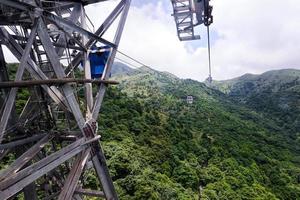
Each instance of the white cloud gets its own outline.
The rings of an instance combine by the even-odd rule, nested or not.
[[[156,4],[146,4],[139,8],[133,7],[130,12],[127,24],[120,47],[120,49],[137,58],[153,68],[164,71],[168,71],[178,76],[186,78],[190,77],[195,78],[203,78],[207,76],[207,67],[201,67],[201,59],[205,64],[207,63],[206,54],[206,49],[200,48],[192,51],[190,46],[186,45],[178,40],[173,19],[171,16],[171,12],[166,12],[159,0]]]
[[[288,0],[284,1],[264,0],[259,1],[247,0],[211,0],[214,7],[213,13],[215,22],[211,27],[213,34],[212,56],[213,62],[213,77],[217,79],[226,79],[241,75],[245,73],[261,73],[268,70],[284,68],[300,68],[300,56],[298,55],[300,51],[300,5],[298,0]],[[208,72],[207,61],[207,50],[204,46],[206,41],[205,31],[205,27],[199,27],[204,40],[191,43],[184,43],[179,41],[176,35],[175,25],[171,13],[171,3],[169,8],[163,8],[162,1],[154,1],[150,4],[145,4],[141,7],[132,7],[128,19],[121,44],[120,49],[124,51],[156,69],[173,73],[178,76],[185,78],[191,78],[199,80],[204,80],[207,76]]]
[[[300,5],[299,0],[283,0],[285,1],[263,0],[258,1],[250,0],[210,0],[214,6],[214,23],[211,27],[212,31],[212,41],[213,77],[216,79],[226,79],[241,75],[245,73],[260,73],[271,69],[288,68],[296,68],[300,69]],[[133,57],[158,70],[164,71],[168,71],[182,78],[191,78],[199,80],[204,80],[208,75],[205,27],[200,27],[203,40],[186,43],[180,42],[176,35],[175,24],[171,15],[171,2],[168,8],[164,7],[163,1],[153,1],[150,3],[146,3],[138,7],[132,5],[119,49]],[[96,27],[100,25],[104,18],[117,2],[115,1],[88,7],[88,13],[95,23]],[[105,37],[110,38],[112,31]]]
[[[220,35],[213,38],[212,54],[213,62],[213,76],[217,79],[226,79],[241,75],[245,73],[261,73],[268,70],[283,68],[300,68],[300,58],[299,54],[300,50],[300,5],[298,0],[288,0],[284,1],[264,0],[259,1],[247,0],[212,0],[214,7],[214,18],[215,22],[212,27],[213,36]],[[170,14],[162,9],[160,1],[156,3],[149,4],[139,8],[132,8],[121,46],[121,49],[125,49],[128,53],[142,60],[157,69],[171,72],[181,77],[202,80],[207,77],[207,52],[206,48],[200,47],[191,52],[190,44],[185,45],[176,39],[175,25]],[[192,46],[205,44],[205,35],[202,35],[203,41],[194,41]],[[205,27],[199,27],[202,29],[201,34],[205,33]]]
[[[283,68],[300,68],[300,58],[298,54],[300,51],[300,5],[298,0],[275,1],[271,0],[251,1],[253,0],[226,0],[228,1],[215,0],[215,21],[214,28],[222,37],[222,39],[218,39],[213,47],[214,52],[216,76],[219,78],[226,78],[243,74],[247,72],[256,73],[260,73],[267,70]]]

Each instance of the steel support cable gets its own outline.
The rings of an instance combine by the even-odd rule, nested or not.
[[[209,24],[207,27],[207,34],[208,50],[208,56],[209,70],[209,74],[208,81],[211,82],[212,80],[211,65],[211,53],[210,38],[210,33]]]
[[[118,50],[117,51],[117,52],[126,57],[130,59],[143,66],[147,66],[146,67],[148,66],[146,65],[145,64],[141,62],[136,59],[135,59],[132,57]]]
[[[118,60],[124,64],[128,65],[129,66],[130,66],[135,69],[140,67],[141,66],[137,66],[130,63],[120,58],[116,57],[114,58],[117,60]]]

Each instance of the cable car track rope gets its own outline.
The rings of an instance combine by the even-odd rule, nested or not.
[[[211,83],[212,79],[211,66],[211,53],[210,38],[210,30],[208,25],[207,28],[207,35],[208,49],[208,55],[209,69],[209,80]]]

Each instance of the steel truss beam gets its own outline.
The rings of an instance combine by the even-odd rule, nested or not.
[[[89,196],[96,197],[105,198],[105,196],[103,192],[96,191],[83,189],[76,189],[75,191],[75,195],[76,193],[79,194]]]
[[[9,77],[8,75],[7,68],[3,52],[1,43],[0,46],[0,81],[9,81]],[[4,103],[6,99],[8,92],[8,90],[3,89],[1,90],[0,88],[0,105],[4,105]],[[0,107],[0,114],[1,112],[0,117],[1,117],[3,112],[3,108]]]
[[[32,165],[9,177],[0,183],[0,188],[1,190],[0,195],[0,199],[6,199],[12,196],[23,189],[23,188],[31,183],[35,180],[54,169],[58,166],[65,162],[76,155],[84,150],[89,143],[89,142],[84,143],[84,139],[81,139],[68,146],[61,150],[47,157]]]
[[[29,188],[36,189],[34,182],[42,179],[44,184],[55,183],[50,186],[54,192],[47,195],[45,199],[55,198],[62,199],[82,199],[81,195],[101,197],[112,200],[118,199],[106,162],[105,156],[99,141],[100,137],[97,132],[97,122],[100,109],[108,84],[117,84],[117,82],[109,80],[109,76],[125,24],[129,9],[131,0],[121,0],[105,21],[94,33],[88,30],[84,5],[105,1],[103,0],[51,0],[44,3],[32,0],[23,1],[15,0],[1,0],[0,5],[16,13],[22,13],[22,20],[17,17],[15,23],[7,22],[10,26],[17,26],[26,21],[26,26],[19,26],[20,32],[11,33],[6,27],[0,27],[0,40],[15,56],[20,61],[14,83],[4,79],[0,79],[0,88],[8,88],[9,93],[5,97],[4,111],[0,123],[0,143],[4,140],[10,142],[0,145],[1,158],[14,151],[15,146],[23,147],[27,150],[21,155],[6,169],[0,172],[0,199],[7,199],[13,197],[23,190],[28,195]],[[22,87],[33,87],[33,93],[28,100],[19,118],[20,122],[17,127],[25,129],[24,134],[29,134],[27,138],[11,141],[5,137],[12,137],[15,131],[6,132],[9,118],[12,114],[13,106],[17,96],[17,90]],[[72,139],[60,135],[50,132],[60,127],[56,125],[50,130],[40,128],[43,117],[34,117],[38,122],[30,122],[29,118],[36,113],[38,109],[49,115],[58,122],[55,106],[62,110],[67,120],[71,120],[73,125],[69,124],[69,133],[76,132],[78,133],[71,135]],[[111,47],[111,52],[101,79],[91,80],[91,75],[89,63],[89,50],[95,43]],[[86,168],[87,163],[93,164],[89,167],[94,167],[102,188],[103,192],[82,189],[80,184],[81,175]],[[118,18],[118,25],[113,43],[102,38],[104,34]],[[85,109],[81,105],[81,98],[78,93],[78,84],[85,84]],[[83,75],[79,80],[73,72],[81,62],[84,66]],[[53,133],[34,135],[30,134],[30,127],[35,128],[42,133]],[[73,58],[70,54],[70,49],[78,51]],[[66,67],[62,60],[65,56],[69,60]],[[0,70],[0,77],[5,74]],[[93,92],[96,91],[95,102]],[[66,18],[62,13],[69,14]],[[96,84],[96,90],[92,89]],[[5,23],[0,20],[0,24]],[[71,39],[74,43],[70,44]],[[61,147],[57,147],[58,143]]]
[[[35,135],[31,137],[29,137],[22,139],[18,140],[3,144],[0,144],[0,150],[9,149],[17,147],[28,143],[34,142],[40,139],[46,135],[44,134],[40,134],[42,135]]]
[[[4,38],[5,40],[5,44],[6,46],[18,60],[21,60],[21,58],[24,53],[24,51],[20,44],[18,44],[8,32],[5,28],[0,28],[0,38]],[[35,79],[40,80],[47,80],[48,78],[46,75],[37,65],[31,58],[27,58],[27,62],[25,65],[26,69]],[[63,107],[68,107],[68,105],[65,101],[61,92],[55,87],[41,86],[55,102],[59,104],[62,104]]]
[[[42,19],[43,18],[40,18],[37,32],[44,47],[44,51],[45,51],[54,71],[57,77],[58,78],[62,79],[62,78],[66,77],[63,67],[59,60],[60,59],[50,39],[50,35],[46,32],[47,28]],[[83,127],[85,122],[83,117],[78,103],[73,92],[73,89],[68,85],[63,85],[61,88],[73,114],[77,122],[80,129]]]
[[[106,19],[100,27],[96,30],[95,35],[98,35],[99,37],[103,36],[106,31],[110,28],[113,23],[124,9],[124,6],[128,4],[127,0],[122,0],[111,13]],[[80,53],[78,53],[70,64],[65,71],[66,71],[67,74],[72,68],[73,67],[77,67],[80,63],[80,59],[81,59],[83,55],[80,51]],[[95,43],[95,39],[94,38],[90,38],[88,42],[86,43],[85,48],[88,49]],[[130,6],[130,3],[129,4]]]
[[[39,80],[21,81],[17,81],[11,82],[13,81],[8,81],[0,82],[0,88],[11,88],[18,87],[18,88],[35,86],[40,85],[63,85],[69,83],[83,84],[85,83],[102,84],[111,85],[115,85],[120,84],[116,81],[105,80],[87,79],[76,79],[68,78],[65,78],[61,79],[55,79]]]
[[[71,199],[77,186],[80,176],[84,168],[85,164],[86,163],[91,150],[89,147],[88,149],[87,149],[79,155],[78,155],[76,160],[74,163],[73,167],[70,172],[65,182],[65,184],[58,198],[58,200],[69,199]]]
[[[6,129],[6,128],[10,114],[12,111],[17,93],[18,88],[12,88],[8,96],[5,107],[3,111],[2,117],[0,123],[0,143],[2,142],[3,136]],[[24,53],[21,58],[19,67],[17,71],[15,81],[20,81],[22,78],[23,74],[25,70],[25,65],[29,56],[29,54],[35,38],[37,29],[37,24],[36,21],[31,32],[28,42],[24,51]]]

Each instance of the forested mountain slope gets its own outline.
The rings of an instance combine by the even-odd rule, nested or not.
[[[119,75],[114,78],[121,81],[120,86],[111,89],[106,96],[100,118],[100,128],[104,145],[112,175],[117,187],[121,199],[198,199],[201,193],[201,199],[267,199],[300,199],[300,162],[299,141],[285,136],[285,131],[277,121],[265,118],[261,114],[231,100],[231,98],[219,91],[208,88],[205,84],[190,80],[182,80],[170,74],[155,71],[144,67],[126,75]],[[191,106],[184,101],[187,95],[193,95],[195,100]]]
[[[225,81],[213,82],[212,87],[228,95],[233,101],[237,101],[254,110],[277,122],[278,125],[285,128],[288,133],[296,139],[299,139],[300,133],[300,70],[292,69],[286,69],[282,70],[276,70],[267,72],[260,75],[255,75],[247,74],[241,77]]]
[[[292,134],[293,123],[286,122],[288,128],[282,125],[277,116],[273,118],[264,115],[275,116],[266,109],[263,113],[258,110],[218,89],[208,87],[203,83],[191,80],[182,80],[171,74],[157,71],[144,67],[134,70],[122,65],[116,65],[111,78],[120,81],[120,86],[110,87],[105,97],[99,120],[99,132],[108,162],[109,168],[119,196],[121,200],[145,200],[149,199],[166,200],[186,200],[190,199],[213,200],[295,200],[300,199],[300,149],[299,140],[293,137],[297,134]],[[85,174],[86,185],[94,189],[100,189],[93,172]],[[16,104],[17,110],[22,107],[28,96],[22,89]],[[187,104],[186,96],[194,96],[194,104]],[[292,109],[287,111],[291,116],[298,113]],[[292,96],[299,95],[296,90],[288,94]]]

